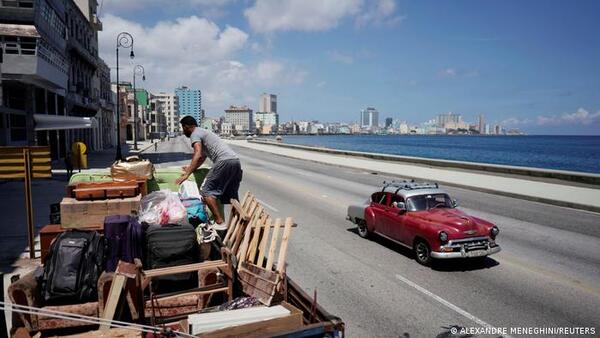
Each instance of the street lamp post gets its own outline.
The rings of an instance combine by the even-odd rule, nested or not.
[[[133,81],[134,103],[134,150],[138,150],[137,144],[138,134],[138,105],[136,87],[136,75],[142,75],[142,80],[145,81],[145,70],[143,66],[141,65],[137,65],[134,67],[133,76]]]
[[[121,160],[122,158],[121,146],[120,137],[121,121],[120,114],[120,98],[119,69],[119,47],[130,48],[130,58],[134,59],[133,42],[133,38],[131,34],[127,32],[122,32],[117,35],[116,54],[116,72],[117,94],[116,114],[117,116],[117,141],[116,160]]]

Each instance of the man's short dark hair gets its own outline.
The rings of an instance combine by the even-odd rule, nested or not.
[[[197,127],[198,125],[196,119],[195,119],[191,116],[185,116],[180,120],[180,124],[182,125],[195,126]]]

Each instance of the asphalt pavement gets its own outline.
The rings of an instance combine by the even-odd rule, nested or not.
[[[514,329],[593,327],[597,333],[600,328],[600,242],[600,214],[452,187],[445,188],[451,195],[459,200],[460,208],[474,215],[495,223],[501,230],[498,241],[504,250],[480,262],[454,261],[439,262],[430,268],[415,263],[411,251],[382,238],[362,239],[357,235],[355,227],[345,219],[347,205],[365,200],[383,181],[393,179],[365,170],[346,168],[285,157],[234,146],[240,156],[244,173],[239,195],[251,190],[274,217],[292,216],[298,225],[291,233],[287,264],[287,273],[311,295],[316,289],[319,303],[330,312],[341,317],[346,323],[347,337],[466,337],[470,335],[451,335],[452,327],[506,329],[509,336],[524,336],[510,332]],[[149,148],[141,153],[160,167],[187,165],[191,157],[190,140],[180,137]],[[40,186],[38,190],[45,190],[49,200],[63,190],[56,190],[62,182],[55,182],[56,187]],[[15,222],[4,227],[3,234],[9,234]],[[19,196],[6,194],[16,206]],[[5,238],[3,245],[11,241]],[[553,334],[540,334],[545,337]]]
[[[502,230],[497,241],[504,250],[482,262],[456,261],[439,262],[431,268],[418,265],[409,250],[381,238],[366,240],[359,237],[354,226],[344,219],[349,204],[365,200],[383,181],[392,179],[365,170],[345,168],[285,157],[234,146],[241,158],[244,174],[240,192],[252,191],[275,217],[292,216],[299,226],[291,233],[287,273],[310,294],[316,289],[319,303],[346,322],[348,337],[446,337],[454,326],[470,328],[481,327],[506,328],[509,336],[521,336],[509,331],[516,329],[595,327],[596,333],[600,328],[600,257],[600,214],[463,189],[447,187],[447,191],[459,200],[460,208],[474,215],[493,222]],[[145,156],[154,158],[158,166],[184,165],[189,162],[191,149],[187,140],[182,137],[160,145],[156,153],[152,148]]]

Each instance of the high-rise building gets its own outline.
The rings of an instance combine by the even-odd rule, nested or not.
[[[153,139],[159,138],[166,137],[167,129],[166,107],[167,103],[162,97],[154,95],[150,95],[149,106],[150,104],[149,115],[150,119],[147,122],[150,128],[148,137]]]
[[[165,115],[167,131],[170,133],[177,133],[180,131],[180,127],[179,120],[180,122],[179,103],[179,97],[174,94],[162,92],[154,96],[164,103],[164,115]],[[199,125],[202,121],[198,121]]]
[[[361,111],[361,127],[366,128],[372,129],[374,128],[378,128],[379,124],[379,113],[375,108],[369,107]]]
[[[485,132],[485,121],[483,113],[478,116],[478,130],[480,134],[484,134]]]
[[[392,127],[393,122],[393,118],[389,117],[390,118],[386,118],[385,123],[385,128],[389,128]]]
[[[255,132],[255,129],[253,117],[253,110],[245,106],[232,106],[225,110],[225,122],[231,124],[233,129],[239,134],[250,134]]]
[[[193,116],[200,125],[204,117],[201,102],[201,90],[197,89],[191,89],[185,86],[183,86],[175,89],[175,94],[178,98],[179,108],[179,115],[182,117],[187,116]]]
[[[273,94],[271,94],[263,93],[260,98],[259,105],[259,112],[277,113],[277,96]]]
[[[484,134],[489,135],[490,133],[490,124],[485,124],[485,129]]]
[[[446,124],[458,125],[462,125],[462,118],[461,114],[457,114],[450,112],[449,113],[443,114],[439,114],[436,119],[436,123],[437,127],[444,128],[446,128]]]

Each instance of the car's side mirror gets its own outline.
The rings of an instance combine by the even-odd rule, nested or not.
[[[458,203],[456,199],[452,199],[452,203],[451,201],[452,204],[451,204],[453,208],[454,208],[458,207]]]
[[[396,206],[399,210],[401,212],[405,212],[406,210],[406,206],[404,202],[398,202]]]

